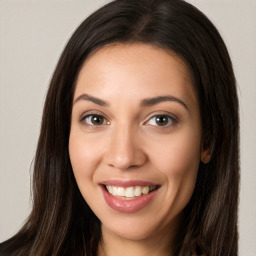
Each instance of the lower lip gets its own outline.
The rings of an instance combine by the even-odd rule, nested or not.
[[[109,207],[119,212],[126,213],[133,213],[138,211],[147,206],[155,196],[158,190],[155,190],[146,195],[144,195],[137,197],[133,199],[125,199],[115,196],[111,195],[105,188],[102,184],[101,186],[101,190],[102,188],[104,198]]]

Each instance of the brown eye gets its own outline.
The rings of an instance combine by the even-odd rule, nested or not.
[[[94,115],[95,116],[91,116],[91,123],[95,125],[102,125],[104,122],[104,118],[103,117]]]
[[[177,121],[174,117],[166,115],[156,115],[152,117],[151,117],[147,123],[147,125],[162,127],[167,127],[172,125],[173,124],[177,123]]]
[[[103,117],[104,116],[93,114],[89,114],[91,115],[88,115],[82,118],[82,121],[86,123],[86,125],[91,126],[99,126],[108,124],[107,120]]]
[[[166,126],[168,124],[169,120],[167,116],[156,116],[155,119],[156,124],[159,126]]]

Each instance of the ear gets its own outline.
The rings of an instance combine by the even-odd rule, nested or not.
[[[209,163],[209,162],[211,158],[211,152],[210,148],[207,147],[205,150],[202,146],[201,153],[201,162],[203,162],[205,164]]]

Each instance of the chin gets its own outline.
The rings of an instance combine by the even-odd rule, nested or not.
[[[102,223],[102,231],[110,233],[115,236],[125,239],[135,241],[147,240],[148,238],[159,235],[162,233],[165,233],[165,230],[170,228],[171,230],[174,226],[176,227],[179,222],[177,221],[177,217],[172,218],[171,214],[164,217],[158,216],[157,217],[155,213],[148,216],[143,215],[123,216],[116,217],[114,222],[113,217],[109,220],[105,219]],[[103,224],[106,223],[106,225]]]
[[[137,241],[144,240],[150,237],[154,232],[154,231],[156,228],[148,226],[144,225],[129,226],[127,225],[120,225],[118,228],[116,225],[112,226],[112,225],[108,227],[102,226],[103,229],[106,229],[115,236],[128,240]]]

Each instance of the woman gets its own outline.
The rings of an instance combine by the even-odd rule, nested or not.
[[[62,54],[50,84],[45,104],[40,137],[35,158],[33,184],[33,209],[24,227],[13,237],[0,246],[2,255],[125,255],[210,255],[237,255],[237,212],[239,173],[238,134],[238,102],[232,65],[225,45],[215,27],[200,11],[183,1],[175,0],[118,0],[110,3],[98,10],[83,22],[72,36]]]

